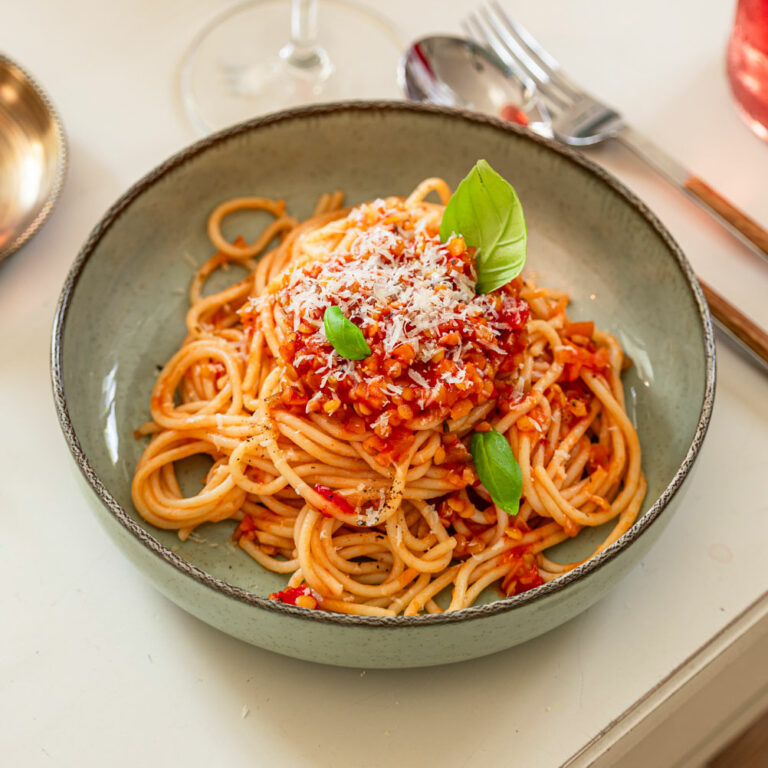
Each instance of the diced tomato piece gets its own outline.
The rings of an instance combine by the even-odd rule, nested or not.
[[[511,104],[506,104],[501,108],[500,115],[502,119],[522,125],[527,126],[529,122],[528,116],[523,111]]]
[[[607,368],[609,364],[609,353],[607,348],[602,347],[593,352],[582,347],[574,346],[564,346],[563,359],[565,363],[563,377],[564,381],[573,381],[579,378],[582,368],[597,372],[601,372]]]
[[[505,557],[512,562],[513,566],[508,575],[504,577],[500,586],[503,593],[508,596],[516,595],[541,585],[545,582],[539,573],[535,556],[530,550],[530,544],[511,549]]]
[[[313,608],[317,606],[317,600],[308,586],[304,584],[298,587],[290,587],[280,591],[272,593],[268,596],[270,600],[274,600],[285,604],[309,608]]]
[[[592,471],[598,467],[605,467],[609,464],[612,453],[611,447],[599,444],[595,444],[590,447],[590,455],[589,464]]]
[[[594,322],[590,321],[589,322],[584,321],[580,322],[572,322],[565,325],[561,331],[561,335],[565,337],[582,336],[591,339],[594,332]]]
[[[343,496],[324,485],[316,484],[313,489],[320,495],[336,506],[343,514],[354,515],[356,511]],[[326,517],[334,517],[324,509],[320,509],[321,513]]]
[[[251,540],[257,529],[254,519],[250,514],[246,513],[236,528],[231,539],[238,541],[243,536]]]
[[[305,407],[309,398],[295,386],[286,386],[281,392],[280,397],[283,403],[287,406],[298,406]]]

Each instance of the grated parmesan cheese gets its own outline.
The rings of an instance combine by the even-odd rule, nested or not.
[[[317,260],[302,260],[285,274],[279,287],[260,299],[251,299],[245,312],[256,313],[266,300],[274,302],[302,343],[294,358],[286,360],[299,372],[311,369],[321,390],[335,391],[342,381],[347,389],[375,384],[385,396],[385,405],[402,394],[409,378],[418,388],[413,397],[422,409],[448,387],[473,386],[463,362],[470,350],[507,355],[502,345],[511,332],[520,329],[526,306],[519,298],[504,292],[487,295],[476,295],[474,268],[470,261],[458,264],[447,244],[440,242],[438,234],[430,235],[425,220],[404,221],[408,212],[400,202],[377,200],[354,209],[347,217],[345,229],[334,223],[347,246]],[[337,305],[345,317],[361,328],[368,339],[375,337],[378,352],[383,360],[402,360],[408,345],[413,353],[402,365],[402,374],[387,376],[365,367],[365,362],[343,359],[328,341],[322,319],[326,308]],[[445,357],[457,365],[454,372],[429,374]],[[458,330],[456,343],[440,340],[445,328]],[[303,250],[313,255],[319,246],[305,241]]]

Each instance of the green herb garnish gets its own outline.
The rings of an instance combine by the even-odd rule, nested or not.
[[[522,492],[522,472],[507,440],[498,431],[491,429],[490,431],[473,433],[470,444],[470,449],[479,479],[490,495],[495,504],[510,515],[516,515],[519,510],[519,504]]]
[[[333,305],[326,309],[323,318],[325,333],[328,340],[341,357],[351,360],[361,360],[371,355],[371,350],[364,338],[362,331],[348,319],[344,315],[338,306]]]
[[[462,235],[467,245],[476,248],[475,259],[477,274],[476,293],[489,293],[501,287],[519,275],[523,268],[526,257],[527,230],[521,204],[513,187],[493,169],[485,160],[481,159],[460,183],[445,208],[440,231],[441,242],[446,242],[452,234]]]

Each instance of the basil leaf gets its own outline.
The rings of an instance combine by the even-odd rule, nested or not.
[[[459,185],[446,206],[440,230],[441,241],[446,242],[452,234],[462,235],[467,245],[476,248],[475,259],[477,274],[476,293],[489,293],[504,285],[519,275],[523,268],[526,257],[527,230],[521,204],[513,187],[495,171],[482,158]]]
[[[470,449],[480,481],[489,493],[494,503],[512,517],[518,513],[522,489],[522,471],[505,437],[497,431],[493,429],[486,432],[477,432],[473,434],[470,445]]]
[[[371,350],[364,338],[362,331],[348,319],[344,315],[338,306],[332,305],[325,310],[323,318],[325,333],[328,340],[341,357],[351,360],[361,360],[371,355]]]

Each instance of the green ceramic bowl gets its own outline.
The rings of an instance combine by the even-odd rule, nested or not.
[[[86,484],[96,515],[127,557],[171,600],[209,624],[255,645],[303,659],[356,667],[409,667],[459,661],[495,652],[536,636],[568,620],[598,600],[649,550],[678,503],[709,423],[715,383],[713,334],[705,302],[689,265],[675,242],[648,209],[617,181],[579,155],[507,123],[467,113],[404,103],[354,103],[313,107],[268,116],[238,126],[192,145],[146,176],[116,202],[90,236],[66,280],[54,322],[52,360],[54,397],[63,432]],[[559,579],[508,600],[490,588],[476,606],[450,614],[389,618],[361,618],[301,609],[266,600],[267,595],[285,583],[284,577],[266,572],[228,542],[232,524],[203,525],[193,540],[181,544],[173,533],[157,530],[140,519],[131,502],[130,479],[143,444],[131,436],[146,417],[157,367],[166,361],[183,339],[187,289],[194,267],[213,253],[204,228],[208,214],[221,200],[242,194],[284,198],[298,217],[308,216],[320,192],[342,187],[352,204],[379,196],[407,193],[420,179],[438,174],[455,185],[481,156],[514,184],[524,205],[530,235],[528,267],[547,285],[570,291],[572,317],[590,319],[618,336],[636,364],[624,375],[628,404],[643,446],[648,491],[642,514],[632,529],[603,553]],[[588,554],[605,532],[589,530],[560,547],[563,558]],[[261,224],[246,216],[229,224],[248,239]]]

